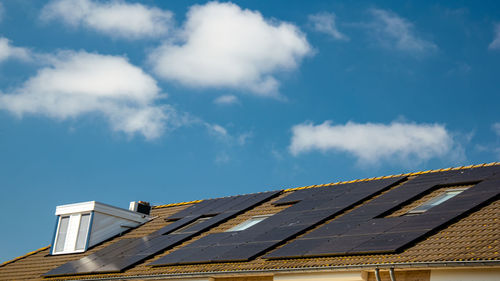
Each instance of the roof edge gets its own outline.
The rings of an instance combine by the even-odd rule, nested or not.
[[[6,265],[14,262],[27,257],[35,254],[47,249],[51,247],[51,245],[47,245],[49,246],[46,246],[25,254],[4,262],[0,264],[0,267],[2,267]]]
[[[420,268],[441,268],[445,267],[449,268],[456,267],[481,267],[500,266],[500,260],[473,260],[469,261],[445,261],[398,263],[367,264],[363,265],[349,265],[329,266],[307,267],[280,268],[274,269],[239,270],[231,271],[213,271],[189,273],[166,274],[146,275],[101,277],[86,279],[66,279],[69,280],[89,280],[122,280],[147,279],[151,280],[160,279],[175,279],[181,277],[185,278],[196,277],[200,278],[209,277],[213,277],[213,275],[249,274],[256,274],[285,273],[292,273],[299,272],[304,273],[321,272],[334,269],[341,270],[373,270],[377,268],[383,269],[394,268],[411,268],[415,269]]]

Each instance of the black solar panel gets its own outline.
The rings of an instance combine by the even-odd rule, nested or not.
[[[198,244],[188,245],[175,251],[156,261],[154,265],[165,265],[172,264],[214,261],[231,261],[248,260],[306,230],[339,213],[344,209],[350,207],[355,203],[371,196],[405,179],[400,177],[387,179],[340,185],[334,187],[316,188],[297,191],[279,200],[278,203],[297,202],[292,206],[243,231],[238,232],[230,237],[221,238],[218,234],[211,234],[201,239],[211,239],[219,241],[206,253],[213,252],[211,257],[204,254],[203,258],[196,256],[190,257],[189,261],[175,258],[185,252],[191,251]],[[224,248],[224,255],[219,255],[220,251],[217,247]],[[346,197],[342,197],[345,193]]]
[[[374,253],[380,253],[393,252],[403,247],[407,244],[422,236],[426,232],[421,230],[412,231],[391,233],[386,233],[378,235],[373,237],[367,241],[356,246],[352,249],[346,252],[346,254]]]
[[[301,256],[312,256],[335,255],[343,255],[349,252],[353,248],[369,240],[374,236],[370,235],[357,234],[359,235],[354,235],[334,237],[327,239],[322,239],[323,243],[320,244],[314,248],[308,250]]]
[[[245,243],[243,244],[235,245],[235,247],[230,249],[222,254],[218,255],[214,255],[215,257],[211,259],[212,262],[235,261],[245,261],[259,255],[264,251],[275,244],[275,242],[269,242]]]
[[[276,191],[215,199],[209,200],[194,205],[170,217],[169,219],[180,219],[167,226],[145,237],[134,239],[127,239],[121,240],[88,256],[81,259],[67,263],[43,275],[46,276],[91,273],[113,272],[120,271],[157,253],[165,250],[179,244],[203,231],[220,223],[254,206],[279,194],[279,191]],[[186,229],[185,232],[175,233],[174,231],[191,223],[207,215],[216,215],[209,219]]]
[[[498,197],[500,190],[500,167],[486,167],[466,170],[452,170],[443,172],[423,174],[405,182],[406,177],[398,177],[300,190],[294,191],[274,204],[293,204],[293,205],[245,230],[210,234],[192,242],[162,257],[150,264],[156,266],[199,263],[246,261],[271,250],[278,245],[285,244],[263,257],[270,258],[305,257],[356,254],[396,252],[420,240],[429,233],[454,221]],[[83,273],[114,272],[122,270],[153,255],[171,248],[205,231],[278,194],[277,191],[203,201],[167,218],[177,221],[144,238],[122,240],[85,258],[67,263],[45,274],[47,276]],[[420,214],[410,216],[384,217],[401,207],[420,198],[439,187],[457,184],[476,184],[474,186],[447,201]],[[403,181],[403,184],[354,209],[349,209]],[[206,221],[190,226],[182,231],[175,231],[200,219],[200,217],[214,216]],[[287,244],[288,240],[319,225],[318,228]],[[325,224],[321,223],[336,216],[340,216]],[[349,210],[346,214],[342,214],[345,210]]]
[[[480,168],[469,170],[457,170],[440,173],[423,174],[386,193],[334,220],[266,255],[267,258],[282,258],[289,257],[373,253],[395,252],[420,239],[437,228],[442,227],[490,201],[500,194],[500,177],[495,173],[500,170],[496,167],[484,169]],[[419,198],[438,187],[480,182],[463,192],[423,213],[410,216],[392,217],[380,217],[391,212],[403,204]],[[326,241],[315,249],[304,249],[303,244],[310,240]],[[370,238],[365,241],[360,240]]]

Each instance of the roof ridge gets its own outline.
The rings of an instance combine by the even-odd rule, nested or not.
[[[453,167],[438,169],[423,171],[414,172],[385,176],[368,178],[352,180],[348,181],[342,181],[330,183],[314,185],[303,186],[283,189],[284,192],[288,192],[297,190],[313,188],[331,186],[350,183],[361,182],[375,180],[397,177],[406,176],[411,176],[429,173],[440,172],[451,170],[459,170],[491,166],[500,165],[500,162],[491,162],[489,163],[477,164],[465,166]],[[203,200],[198,200],[183,202],[166,204],[162,205],[152,206],[153,209],[185,205],[198,203],[203,201],[207,199],[201,199]]]
[[[38,249],[31,252],[29,252],[21,256],[19,256],[10,260],[8,260],[0,264],[0,267],[2,267],[8,264],[12,263],[16,261],[27,257],[40,252],[47,249],[51,247],[51,245],[49,245]]]
[[[299,187],[284,189],[284,192],[286,192],[304,189],[320,187],[331,186],[335,185],[351,183],[367,181],[383,179],[396,177],[407,176],[411,176],[430,173],[440,172],[452,170],[459,170],[491,166],[500,165],[500,162],[490,162],[492,163],[487,163],[471,165],[465,166],[453,167],[438,169],[424,171],[405,173],[393,175],[377,177],[361,179],[352,180],[348,181],[342,181],[324,184],[316,185],[303,186]]]
[[[208,200],[213,199],[218,199],[230,197],[234,196],[236,195],[228,195],[226,196],[211,198],[196,200],[184,202],[172,203],[161,205],[152,206],[153,209],[169,207],[185,205],[189,204],[193,204]],[[264,191],[262,192],[257,192],[245,194],[241,194],[241,195],[258,194],[266,192],[270,192],[268,191]]]
[[[169,207],[185,205],[190,204],[198,203],[204,201],[202,200],[195,200],[193,201],[181,202],[177,203],[173,203],[161,205],[152,206],[153,209]]]

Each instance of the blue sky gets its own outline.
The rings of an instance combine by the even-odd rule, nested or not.
[[[161,204],[423,170],[500,161],[500,83],[500,10],[498,1],[382,1],[375,4],[370,1],[245,1],[223,2],[169,1],[96,1],[92,0],[18,1],[0,1],[0,195],[2,231],[0,235],[0,262],[50,244],[55,221],[54,211],[57,205],[93,200],[126,208],[130,201],[141,200]]]

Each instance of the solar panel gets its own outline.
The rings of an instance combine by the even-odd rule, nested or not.
[[[339,213],[344,209],[350,207],[355,203],[373,195],[405,179],[403,176],[394,178],[351,184],[340,185],[333,187],[317,188],[296,191],[278,201],[279,204],[291,202],[298,202],[293,205],[247,229],[236,233],[230,237],[221,238],[218,234],[210,234],[201,239],[213,239],[217,244],[205,253],[213,252],[211,257],[205,255],[201,258],[194,255],[189,259],[189,263],[213,261],[237,261],[250,259],[269,249]],[[187,263],[188,259],[178,260],[177,255],[190,251],[199,244],[187,245],[155,261],[154,265],[162,265]],[[217,247],[225,248],[224,255],[219,255],[220,251]],[[345,193],[347,197],[342,197]]]
[[[306,250],[307,251],[301,255],[304,256],[312,256],[335,255],[343,255],[350,251],[353,248],[369,240],[374,236],[370,235],[365,235],[360,234],[356,235],[342,236],[337,237],[333,237],[329,239],[323,239],[319,240],[324,242],[321,243],[314,248]]]
[[[496,174],[500,169],[487,167],[489,169],[482,170],[478,168],[471,171],[462,171],[458,170],[439,173],[424,174],[417,177],[330,222],[266,255],[265,258],[283,258],[288,257],[348,254],[381,253],[398,251],[407,245],[416,242],[432,231],[449,223],[494,199],[500,192],[500,176]],[[477,184],[452,198],[418,215],[395,217],[384,217],[381,215],[390,213],[400,206],[419,198],[438,187],[443,186],[453,186],[459,184],[476,182]],[[305,241],[318,238],[318,241],[329,241],[312,250],[303,248]],[[361,244],[359,234],[368,239]]]
[[[236,261],[245,261],[259,255],[267,249],[276,243],[271,241],[269,242],[263,242],[251,243],[239,244],[220,255],[215,254],[211,260],[213,262]]]
[[[366,221],[362,220],[347,220],[339,221],[335,220],[307,234],[307,238],[315,238],[330,237],[337,236],[357,227],[362,223]]]
[[[205,230],[218,224],[254,206],[279,194],[279,191],[261,193],[237,196],[208,200],[190,207],[168,218],[178,220],[155,232],[142,238],[132,239],[125,239],[118,241],[113,244],[79,260],[69,262],[43,275],[46,276],[91,273],[113,272],[120,271],[157,253],[165,250],[181,243]],[[185,233],[173,233],[174,231],[191,223],[207,215],[214,215],[214,211],[218,213],[216,215],[207,220],[188,228]]]
[[[312,249],[313,249],[324,243],[325,243],[326,239],[306,239],[302,240],[297,240],[294,248],[288,248],[290,247],[282,248],[278,248],[280,254],[292,258],[298,258],[302,256],[302,253],[305,253]],[[269,258],[272,258],[273,254],[273,252],[267,254],[263,257]]]
[[[417,238],[422,236],[426,232],[421,230],[416,230],[414,231],[387,233],[381,234],[373,237],[367,241],[356,246],[352,249],[346,252],[346,254],[374,253],[380,253],[393,252],[403,247],[407,244],[413,241]]]
[[[345,210],[349,211],[332,221],[321,226],[301,237],[267,254],[265,258],[307,257],[352,254],[381,253],[396,252],[422,239],[431,232],[452,222],[489,202],[498,196],[500,189],[500,168],[496,167],[481,168],[422,174],[385,193],[389,188],[405,181],[406,177],[398,177],[294,191],[273,204],[293,204],[293,205],[247,229],[240,231],[210,234],[192,242],[162,257],[150,264],[156,266],[179,264],[245,261],[269,251],[296,236],[321,224],[326,220],[339,215]],[[148,236],[138,239],[124,239],[82,259],[67,263],[45,274],[47,276],[84,273],[115,272],[120,271],[151,256],[171,248],[205,231],[278,194],[272,192],[207,200],[203,201],[167,218],[176,221]],[[474,184],[476,185],[439,205],[417,215],[394,217],[385,217],[394,211],[442,186],[451,186],[457,184]],[[206,216],[214,216],[201,223],[195,224],[178,234],[174,232]],[[354,209],[350,209],[365,200],[381,193],[378,197]]]

